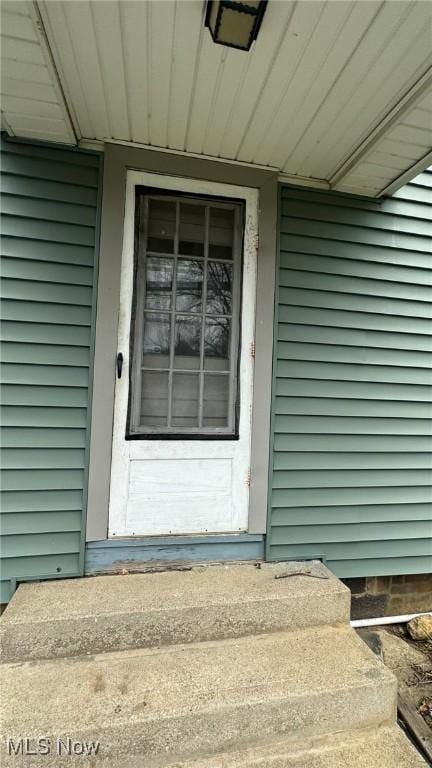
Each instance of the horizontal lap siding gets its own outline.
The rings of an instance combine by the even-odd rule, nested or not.
[[[377,201],[281,187],[279,275],[276,314],[272,423],[273,459],[271,476],[268,557],[275,560],[306,557],[325,557],[331,569],[342,577],[415,573],[432,570],[432,223],[432,172],[426,172],[391,198]]]
[[[2,418],[1,459],[2,485],[2,537],[1,602],[9,600],[15,581],[82,574],[86,463],[86,450],[88,441],[90,372],[95,293],[95,259],[100,159],[93,154],[2,141],[2,317],[1,340],[2,382],[1,392]]]

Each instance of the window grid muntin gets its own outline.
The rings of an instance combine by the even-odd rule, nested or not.
[[[204,234],[204,260],[203,277],[202,300],[202,313],[200,317],[201,323],[200,354],[199,392],[198,411],[198,428],[202,430],[203,412],[204,377],[203,368],[204,370],[204,354],[205,324],[205,316],[207,297],[208,267],[208,249],[209,227],[209,206],[205,205],[205,211]],[[227,426],[231,428],[230,418]]]
[[[136,434],[169,436],[176,435],[235,435],[236,428],[237,398],[237,368],[239,348],[241,281],[241,252],[242,244],[240,208],[241,204],[207,199],[141,193],[138,205],[140,234],[138,238],[138,259],[136,281],[143,288],[137,291],[135,326],[134,362],[131,379],[133,383],[131,402],[131,429]],[[168,396],[168,417],[166,426],[149,427],[141,424],[141,374],[145,372],[168,372],[169,377]],[[172,427],[172,386],[174,373],[188,373],[199,377],[199,427]],[[142,365],[144,318],[149,313],[171,315],[170,340],[170,366],[151,367]],[[152,256],[158,258],[170,258],[173,262],[172,302],[170,310],[145,309],[146,285],[145,272],[146,258]],[[196,260],[204,265],[203,277],[202,313],[176,311],[177,265],[179,259]],[[201,320],[200,359],[198,369],[173,367],[175,348],[175,327],[176,315],[187,315]],[[151,200],[175,202],[175,228],[173,253],[152,250],[146,251],[149,232],[149,204]],[[226,318],[230,323],[229,369],[224,371],[204,368],[205,317],[213,318],[217,317]],[[232,266],[232,314],[206,313],[208,269],[209,262],[224,263]],[[205,207],[204,244],[204,253],[202,257],[194,254],[179,253],[180,205],[185,202]],[[228,406],[228,425],[223,427],[203,427],[204,391],[205,375],[229,377]],[[231,210],[233,215],[231,259],[209,256],[210,234],[210,212],[211,208]],[[139,365],[135,364],[139,355]]]
[[[171,316],[170,337],[169,356],[168,395],[167,428],[171,430],[172,424],[172,415],[173,375],[173,368],[175,349],[175,334],[176,312],[177,273],[179,233],[179,201],[177,200],[175,204],[175,222],[174,243],[173,266],[172,294],[171,307]],[[148,210],[149,198],[147,198],[146,222],[150,221]],[[147,246],[148,226],[146,229],[146,248]],[[146,290],[146,283],[144,283],[144,293]],[[144,256],[147,258],[147,251]]]

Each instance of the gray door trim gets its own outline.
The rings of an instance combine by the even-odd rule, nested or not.
[[[258,248],[254,386],[252,424],[250,504],[248,533],[258,534],[266,531],[271,399],[277,216],[278,178],[276,172],[168,153],[111,144],[105,144],[98,288],[93,383],[93,397],[88,488],[87,523],[86,540],[90,541],[107,539],[115,380],[122,244],[127,170],[131,169],[257,188],[259,192],[259,243]]]

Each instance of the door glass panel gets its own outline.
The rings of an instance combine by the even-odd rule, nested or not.
[[[221,262],[208,262],[207,273],[207,293],[206,312],[210,314],[232,314],[232,305],[233,265]]]
[[[173,373],[172,396],[172,426],[180,426],[194,428],[198,427],[199,380],[199,374],[193,374]]]
[[[204,257],[205,230],[205,206],[199,205],[180,203],[180,210],[179,233],[179,254],[193,256]]]
[[[241,242],[239,205],[203,198],[150,194],[140,189],[138,196],[140,219],[137,231],[137,281],[134,287],[134,302],[135,312],[131,410],[131,431],[177,434],[187,433],[188,429],[210,435],[214,429],[234,435],[236,427],[237,365],[240,322],[241,268]]]
[[[173,260],[168,258],[148,257],[146,261],[146,275],[145,304],[146,308],[150,309],[167,310],[171,309],[173,270]]]
[[[174,369],[200,369],[201,332],[202,321],[200,317],[195,317],[188,315],[177,315],[175,323],[175,344]]]
[[[229,378],[227,375],[205,374],[204,379],[203,412],[203,426],[208,427],[228,427],[228,422],[229,383]]]
[[[148,426],[166,426],[168,414],[168,372],[161,372],[143,371],[141,382],[141,413],[140,424]]]
[[[176,309],[185,312],[202,312],[203,269],[203,263],[201,262],[183,259],[179,259],[177,266],[176,305]]]
[[[176,204],[172,201],[159,200],[149,199],[149,206],[148,234],[147,245],[147,250],[152,251],[166,253],[172,253],[174,250],[174,242],[176,222]]]
[[[156,368],[169,367],[170,331],[170,314],[164,314],[153,312],[145,312],[143,336],[143,350],[142,365],[147,367]]]
[[[230,319],[222,317],[207,317],[205,323],[204,360],[204,368],[207,370],[229,370],[230,335]]]
[[[212,207],[210,208],[209,231],[209,258],[226,259],[232,260],[233,256],[234,211],[232,209]]]

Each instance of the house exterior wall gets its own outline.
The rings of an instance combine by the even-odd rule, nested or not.
[[[2,326],[2,532],[1,602],[7,602],[19,581],[80,575],[83,571],[90,400],[92,375],[92,353],[97,271],[99,178],[101,162],[100,155],[2,139]]]
[[[432,172],[425,172],[391,198],[376,201],[281,186],[278,282],[276,306],[272,411],[272,461],[267,556],[271,560],[306,557],[324,557],[332,570],[341,577],[417,574],[432,571],[431,415],[432,376],[431,257]]]
[[[106,149],[101,277],[98,281],[98,218],[102,161],[95,153],[7,140],[2,143],[3,233],[2,547],[1,602],[8,601],[17,581],[62,577],[141,566],[155,560],[255,559],[263,556],[263,525],[268,487],[270,500],[267,557],[272,560],[302,557],[323,557],[341,578],[421,574],[431,570],[432,550],[431,435],[431,247],[432,173],[426,172],[389,199],[378,201],[280,186],[280,223],[274,355],[272,349],[276,238],[277,181],[274,173],[151,151],[108,145]],[[251,524],[248,535],[107,540],[111,440],[126,170],[130,168],[257,187],[260,195],[260,233],[258,269],[251,492]],[[97,290],[99,295],[91,454],[89,446]],[[87,566],[84,562],[88,463],[92,477],[87,524]],[[273,397],[270,401],[272,353],[273,357]],[[269,446],[271,471],[267,485]]]

